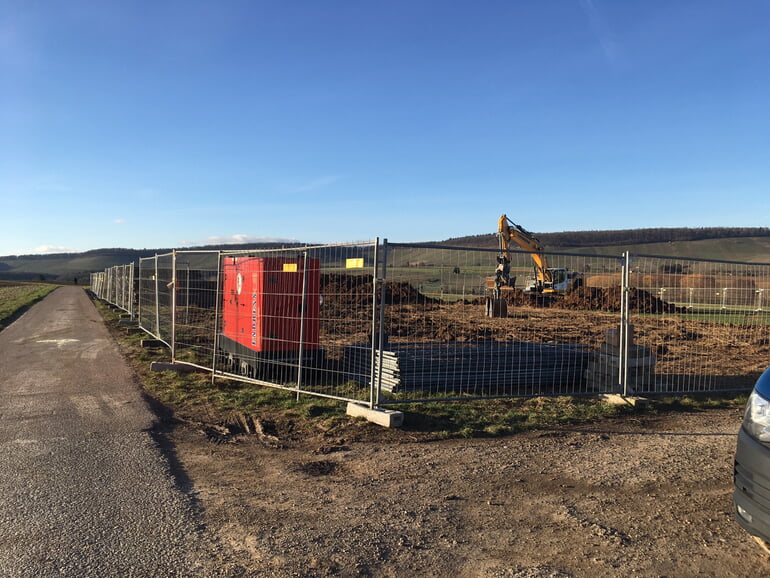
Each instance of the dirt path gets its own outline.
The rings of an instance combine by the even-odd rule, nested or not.
[[[252,436],[233,444],[211,444],[201,433],[189,428],[179,428],[171,435],[177,453],[206,512],[206,524],[236,551],[245,576],[441,576],[484,577],[639,576],[770,576],[770,561],[732,518],[732,458],[741,417],[739,410],[713,410],[706,412],[636,419],[574,429],[532,432],[507,438],[422,442],[411,440],[408,432],[383,434],[383,441],[373,441],[368,423],[344,439],[329,437],[282,448],[271,447]]]

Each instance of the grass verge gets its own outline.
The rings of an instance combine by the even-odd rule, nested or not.
[[[182,373],[150,370],[151,361],[169,361],[168,349],[142,348],[141,341],[148,336],[140,331],[131,333],[118,325],[118,314],[106,307],[100,307],[104,318],[143,385],[145,392],[179,419],[206,426],[237,425],[245,420],[255,420],[279,431],[283,441],[304,439],[315,435],[334,436],[360,440],[439,439],[506,436],[529,430],[559,428],[638,417],[650,417],[672,412],[701,412],[711,409],[744,407],[748,394],[720,394],[656,397],[649,405],[613,405],[596,397],[548,397],[508,399],[472,400],[460,402],[426,402],[387,406],[405,412],[404,426],[398,430],[388,430],[346,415],[344,402],[304,395],[299,398],[292,392],[235,381],[217,379],[213,384],[209,373]]]
[[[54,290],[58,286],[38,283],[28,283],[0,281],[0,331],[9,325],[30,307]]]

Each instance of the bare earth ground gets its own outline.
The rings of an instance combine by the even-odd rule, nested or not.
[[[191,427],[178,427],[170,434],[177,455],[205,512],[205,525],[233,550],[232,574],[250,576],[457,576],[475,577],[648,576],[770,576],[770,559],[734,521],[732,511],[732,459],[742,412],[735,408],[608,422],[579,428],[529,432],[506,438],[422,442],[408,431],[387,431],[362,423],[338,435],[282,443],[280,430],[275,436],[246,436],[232,443],[216,444]]]

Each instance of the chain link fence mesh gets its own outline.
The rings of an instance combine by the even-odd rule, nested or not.
[[[327,397],[379,405],[412,401],[557,395],[691,393],[749,389],[770,359],[769,265],[648,256],[545,253],[554,290],[541,291],[530,253],[509,250],[505,284],[494,291],[500,251],[431,245],[373,242],[249,251],[179,251],[140,260],[136,277],[133,265],[114,267],[92,275],[92,292],[138,317],[141,328],[170,347],[173,360],[198,366],[218,376]]]
[[[703,392],[752,387],[755,379],[768,365],[770,312],[763,307],[764,294],[770,285],[770,265],[683,259],[639,255],[631,258],[629,281],[633,291],[648,298],[630,317],[635,348],[632,353],[643,353],[655,365],[647,370],[645,363],[632,356],[630,362],[634,371],[629,381],[635,393]]]
[[[532,258],[528,253],[509,251],[510,267],[508,284],[501,289],[494,317],[490,315],[489,298],[498,264],[498,251],[390,243],[387,248],[382,350],[378,356],[384,402],[401,402],[408,399],[466,399],[470,397],[504,397],[600,393],[616,390],[618,379],[594,379],[586,375],[589,371],[607,373],[591,355],[606,338],[606,332],[619,326],[618,315],[606,301],[612,298],[619,302],[619,289],[609,285],[597,285],[590,290],[597,294],[591,303],[578,302],[576,296],[582,293],[583,276],[578,278],[574,289],[545,293],[537,292]],[[581,271],[612,278],[620,273],[621,261],[616,257],[562,255],[554,254],[547,257],[555,275]]]

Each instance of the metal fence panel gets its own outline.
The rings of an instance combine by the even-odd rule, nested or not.
[[[639,255],[632,257],[630,265],[630,283],[633,298],[639,302],[631,317],[633,340],[628,363],[632,369],[628,384],[631,393],[651,393],[658,392],[691,393],[751,388],[757,377],[769,364],[770,312],[763,308],[764,294],[770,286],[770,265],[686,259]]]
[[[112,305],[129,313],[133,316],[135,313],[134,292],[134,263],[116,266],[108,268],[103,272],[95,273],[91,273],[91,290],[96,296]]]
[[[174,252],[140,259],[138,286],[138,292],[139,326],[150,335],[166,344],[173,349],[173,329],[174,320],[172,304],[172,299],[174,272]]]
[[[221,252],[220,269],[220,300],[217,319],[216,372],[229,377],[326,397],[360,401],[371,401],[370,366],[351,363],[351,356],[356,359],[359,346],[371,351],[375,283],[376,243],[353,244],[254,251]]]
[[[103,299],[104,295],[103,291],[105,274],[104,272],[95,272],[90,274],[90,290],[98,299]]]
[[[157,339],[161,339],[158,300],[158,270],[157,265],[158,257],[154,256],[147,258],[141,258],[139,264],[138,293],[138,310],[139,326],[146,332]]]
[[[125,265],[117,266],[112,268],[114,279],[114,299],[112,303],[121,309],[129,313],[134,316],[134,263]]]
[[[556,254],[547,254],[550,267],[591,274],[592,285],[588,290],[588,297],[578,299],[578,292],[563,294],[546,294],[529,291],[534,270],[531,255],[524,252],[510,251],[510,285],[502,290],[504,309],[497,318],[488,316],[487,301],[498,264],[498,251],[409,244],[388,244],[386,253],[386,283],[384,293],[383,346],[376,357],[383,404],[418,399],[466,399],[470,397],[503,397],[599,393],[617,390],[619,369],[606,358],[595,355],[611,331],[617,331],[619,324],[620,287],[611,282],[620,275],[621,262],[617,257]]]
[[[216,322],[217,307],[221,299],[218,292],[219,272],[219,251],[180,251],[175,253],[175,274],[173,288],[177,291],[171,296],[175,306],[175,316],[173,320],[174,336],[174,361],[186,362],[209,369],[213,368],[215,348]]]
[[[155,283],[157,314],[157,334],[159,339],[168,344],[173,348],[173,310],[172,293],[174,274],[174,253],[169,253],[156,256],[156,278]]]

